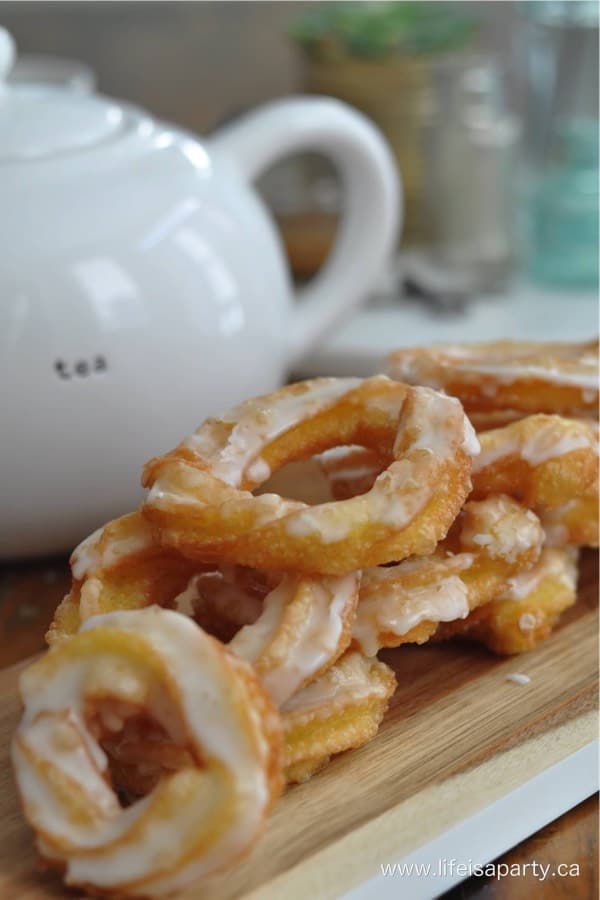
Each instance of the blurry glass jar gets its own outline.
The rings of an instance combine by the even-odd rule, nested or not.
[[[402,245],[430,243],[434,235],[431,206],[428,200],[431,175],[427,151],[446,105],[445,85],[454,81],[471,66],[471,55],[460,53],[425,59],[379,60],[375,62],[346,58],[329,61],[311,60],[307,70],[307,87],[310,92],[335,96],[358,108],[374,120],[383,131],[398,161],[403,185],[405,216],[401,237]],[[307,154],[279,164],[260,180],[259,189],[276,215],[294,274],[300,278],[310,277],[319,267],[330,251],[341,212],[341,191],[337,174],[328,161],[313,154]]]
[[[430,239],[429,219],[425,201],[427,176],[424,155],[426,136],[438,114],[437,86],[449,68],[463,65],[478,31],[479,20],[462,3],[362,2],[354,1],[306,4],[307,10],[292,29],[292,35],[302,49],[306,66],[305,84],[309,92],[337,97],[362,111],[376,123],[385,135],[398,161],[404,192],[404,217],[402,243],[423,243]]]
[[[531,199],[530,216],[530,236],[532,248],[530,263],[530,274],[542,283],[559,287],[592,288],[597,285],[599,272],[598,260],[599,232],[598,208],[599,200],[598,177],[598,129],[585,120],[572,120],[559,126],[554,139],[556,154],[553,163],[547,165],[545,172],[538,180]]]
[[[527,81],[527,154],[525,178],[525,234],[527,249],[527,267],[532,277],[548,286],[582,288],[595,288],[598,284],[598,201],[599,154],[598,149],[598,4],[592,1],[525,3],[521,5],[525,18]]]
[[[426,211],[423,203],[425,180],[423,160],[424,132],[429,128],[434,109],[433,93],[433,68],[435,61],[428,59],[410,59],[367,61],[349,57],[331,61],[311,60],[307,72],[307,86],[310,92],[334,96],[358,108],[375,121],[383,131],[398,161],[403,183],[405,212],[402,240],[406,243],[423,241],[428,238]]]
[[[520,129],[520,122],[506,109],[502,73],[491,61],[473,61],[470,66],[455,71],[438,89],[441,98],[440,115],[431,131],[427,156],[429,167],[427,175],[434,258],[445,267],[462,273],[473,290],[498,287],[512,271],[515,256],[516,190],[515,176]]]

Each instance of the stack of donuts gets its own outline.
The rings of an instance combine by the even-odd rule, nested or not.
[[[246,402],[219,418],[209,419],[174,450],[144,466],[145,500],[139,510],[109,523],[80,544],[71,557],[73,582],[47,634],[50,650],[21,676],[24,715],[13,742],[13,761],[24,809],[43,859],[63,872],[67,883],[100,894],[161,897],[229,867],[254,844],[284,784],[308,779],[336,754],[367,743],[376,734],[396,684],[393,670],[376,656],[381,648],[469,636],[502,654],[527,650],[549,635],[561,612],[576,601],[577,547],[598,544],[597,358],[592,346],[505,344],[399,351],[389,360],[390,377],[313,379]],[[300,497],[274,492],[278,476],[302,460],[306,467]]]
[[[439,637],[462,636],[481,641],[496,653],[511,654],[528,650],[549,636],[561,613],[575,602],[579,547],[598,547],[598,340],[584,343],[543,343],[499,341],[490,343],[412,348],[395,352],[387,362],[390,376],[429,385],[458,397],[478,432],[481,449],[472,469],[473,490],[470,497],[479,500],[502,492],[534,512],[543,527],[543,546],[536,565],[512,578],[491,604],[484,604],[464,620],[443,625]]]

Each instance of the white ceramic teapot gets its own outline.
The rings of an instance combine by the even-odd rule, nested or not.
[[[291,365],[366,294],[396,240],[400,208],[398,176],[390,152],[376,129],[364,117],[333,99],[301,98],[271,103],[201,142],[195,136],[152,119],[140,110],[103,97],[38,86],[10,86],[4,81],[13,59],[13,43],[0,28],[0,485],[0,558],[64,551],[101,523],[137,505],[141,464],[150,456],[167,450],[202,421],[241,399],[277,387]],[[295,297],[278,234],[251,182],[277,159],[304,150],[319,151],[331,158],[343,175],[345,213],[335,248],[321,274]]]

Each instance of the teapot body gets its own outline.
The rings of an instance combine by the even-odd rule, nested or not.
[[[390,150],[370,121],[341,103],[323,98],[294,98],[272,102],[232,123],[204,143],[188,133],[156,121],[141,110],[108,98],[35,85],[11,85],[4,80],[14,59],[14,44],[6,31],[0,32],[0,560],[65,551],[109,519],[135,508],[141,498],[140,471],[145,460],[171,448],[202,421],[247,397],[273,390],[283,379],[286,370],[365,297],[396,241],[400,215],[400,187]],[[336,244],[321,274],[295,299],[280,238],[252,185],[261,172],[281,158],[307,149],[327,154],[339,169],[344,187],[344,213]]]
[[[136,506],[140,499],[139,472],[145,460],[172,447],[208,415],[218,413],[243,398],[272,389],[284,378],[287,325],[291,301],[289,278],[277,234],[257,195],[240,177],[233,166],[186,133],[163,129],[142,153],[96,148],[75,157],[58,155],[38,167],[24,160],[4,165],[3,212],[0,222],[0,391],[2,514],[0,518],[0,558],[67,550],[99,524]]]

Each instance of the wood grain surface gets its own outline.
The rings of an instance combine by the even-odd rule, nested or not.
[[[0,565],[0,670],[45,649],[44,635],[52,619],[55,609],[70,587],[70,573],[67,557],[56,557],[47,559]]]
[[[583,559],[578,602],[549,641],[525,656],[501,660],[474,646],[462,644],[399,648],[384,655],[397,673],[399,687],[376,741],[361,750],[342,755],[311,782],[291,788],[278,804],[265,835],[249,858],[229,874],[213,881],[202,897],[223,900],[251,896],[257,898],[337,897],[378,868],[379,862],[397,859],[587,743],[595,733],[597,654],[597,565],[594,553]],[[8,744],[18,716],[16,685],[20,665],[0,672],[0,897],[28,900],[66,896],[57,876],[39,871],[30,834],[22,819],[7,758]],[[13,658],[17,647],[33,647],[30,613],[24,626],[13,605],[20,592],[14,574],[0,581],[4,591],[3,620],[13,643],[4,658]],[[40,578],[47,587],[27,601],[33,606],[62,584],[60,575],[48,577],[49,567],[44,564],[27,576],[29,588]],[[526,672],[532,681],[523,687],[505,680],[510,672]],[[576,849],[566,836],[564,849],[555,848],[557,861]],[[513,883],[492,897],[520,897]],[[578,858],[589,856],[585,839]],[[539,890],[534,896],[561,896]],[[580,884],[589,884],[589,869]],[[39,619],[46,620],[46,610],[40,609]]]

